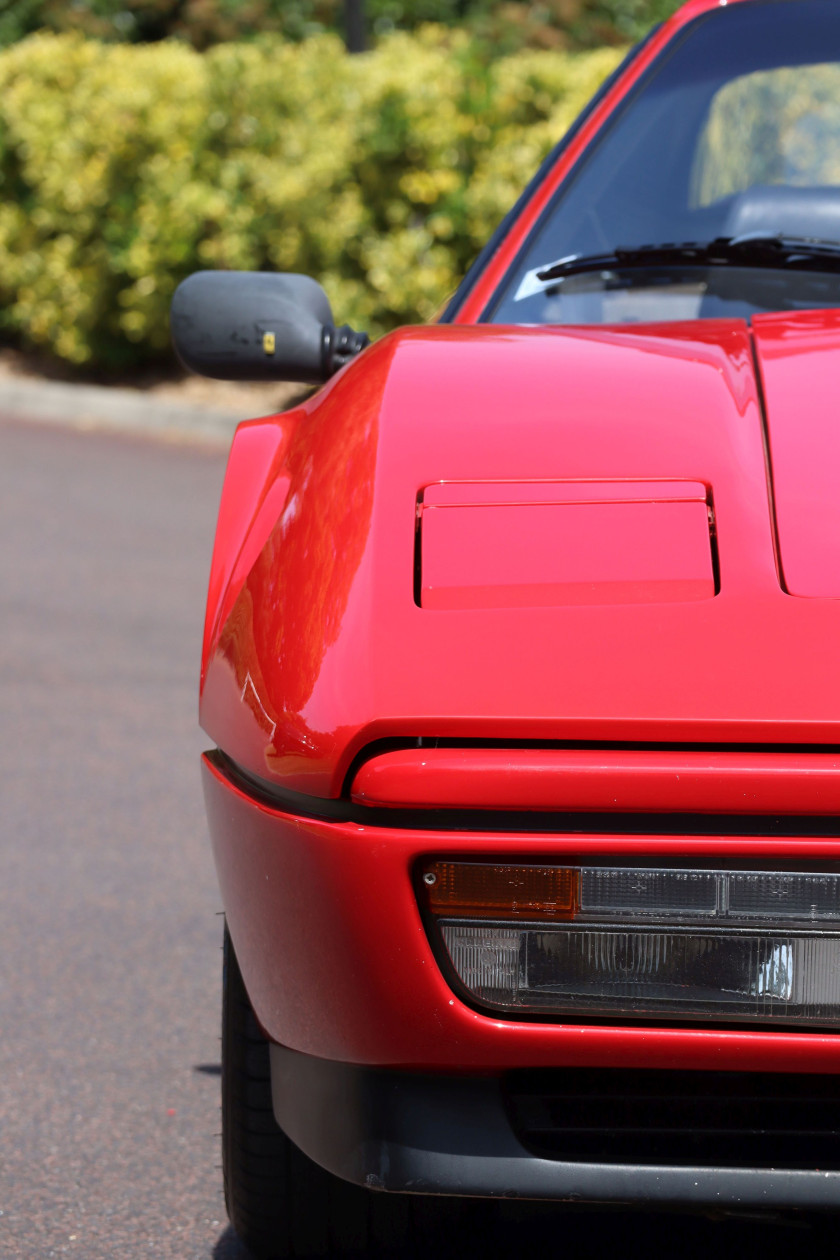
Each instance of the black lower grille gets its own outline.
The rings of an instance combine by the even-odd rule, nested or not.
[[[565,1070],[511,1072],[505,1080],[509,1117],[520,1141],[534,1153],[545,1158],[570,1161],[697,1166],[806,1169],[829,1171],[840,1169],[840,1076],[817,1075],[639,1070],[635,1071],[573,1069]]]

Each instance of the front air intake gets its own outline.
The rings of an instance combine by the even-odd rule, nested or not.
[[[506,1079],[506,1102],[511,1123],[523,1145],[542,1158],[586,1162],[795,1169],[830,1171],[840,1169],[840,1080],[837,1076],[766,1073],[567,1069],[513,1072]]]

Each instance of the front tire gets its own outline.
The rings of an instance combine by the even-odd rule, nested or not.
[[[237,1234],[258,1260],[289,1260],[293,1257],[368,1254],[397,1249],[405,1256],[416,1233],[441,1211],[446,1215],[457,1209],[456,1201],[370,1191],[343,1181],[322,1169],[296,1147],[275,1122],[272,1105],[269,1046],[256,1021],[226,927],[223,951],[222,1099],[222,1146],[225,1199],[229,1218]]]

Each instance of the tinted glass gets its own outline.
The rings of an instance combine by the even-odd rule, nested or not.
[[[605,254],[619,248],[687,241],[702,242],[756,231],[840,242],[840,3],[836,0],[757,0],[718,9],[691,24],[657,63],[568,178],[505,281],[489,313],[495,323],[606,323],[748,315],[754,312],[840,305],[840,276],[827,272],[678,265],[580,274],[549,285],[535,279],[536,272],[569,255]]]

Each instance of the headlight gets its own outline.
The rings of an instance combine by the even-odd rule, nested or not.
[[[435,862],[424,867],[421,885],[454,975],[478,1004],[500,1011],[583,1016],[752,1021],[840,1026],[840,875],[825,873],[580,866],[564,867]]]

